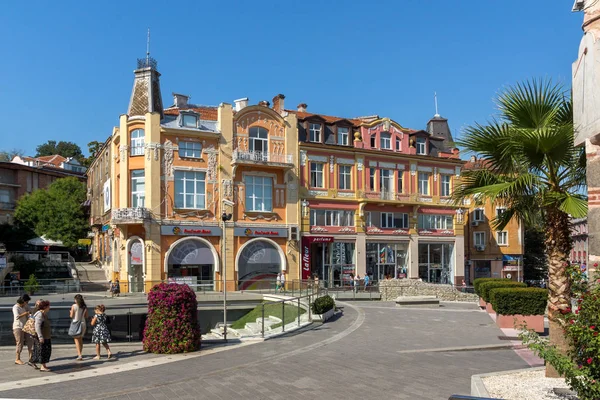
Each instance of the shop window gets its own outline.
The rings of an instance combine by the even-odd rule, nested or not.
[[[272,197],[273,187],[272,178],[268,177],[250,176],[245,176],[244,179],[246,194],[246,211],[253,211],[272,212]]]
[[[454,244],[450,243],[420,243],[418,246],[418,259],[419,277],[425,282],[443,284],[453,284],[454,256]]]
[[[175,185],[175,207],[183,209],[206,209],[206,172],[186,171],[175,171],[174,175]]]
[[[399,243],[395,244],[383,243],[367,243],[366,248],[366,258],[367,274],[371,274],[372,279],[376,281],[388,278],[394,278],[401,279],[407,277],[408,243]]]

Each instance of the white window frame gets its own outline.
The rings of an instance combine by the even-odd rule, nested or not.
[[[407,213],[401,213],[381,212],[380,216],[380,220],[381,228],[396,229],[409,229],[409,217]]]
[[[352,190],[352,167],[349,165],[338,165],[338,188],[341,190]]]
[[[421,137],[417,137],[416,140],[416,154],[419,155],[426,155],[427,153],[427,147],[426,138]]]
[[[312,142],[321,143],[322,141],[322,125],[318,123],[309,123],[309,141]]]
[[[262,154],[264,159],[267,160],[269,139],[268,138],[268,130],[262,127],[251,127],[249,130],[249,151]],[[260,147],[260,150],[256,148]],[[258,143],[260,146],[257,146]]]
[[[321,226],[343,226],[354,227],[354,211],[342,210],[312,209],[310,215],[310,222],[311,226],[317,226],[318,214],[321,214],[324,218],[325,225]]]
[[[376,191],[377,190],[376,183],[377,185],[376,178],[376,168],[370,167],[369,172],[369,180],[370,188],[368,188],[372,191]]]
[[[381,228],[394,228],[394,213],[386,212],[381,212],[380,219]]]
[[[202,146],[201,142],[183,141],[178,142],[178,150],[180,158],[201,158]]]
[[[424,229],[447,230],[454,230],[453,222],[453,218],[451,215],[439,214],[418,214],[418,229]]]
[[[245,205],[246,211],[255,212],[273,212],[273,178],[253,175],[246,175],[244,178],[246,197],[246,203]],[[265,203],[267,199],[270,200],[270,207],[267,207]],[[257,196],[257,188],[262,192],[262,196]],[[248,193],[253,193],[253,196],[249,196]],[[251,183],[248,178],[253,178]],[[249,190],[252,186],[253,190]]]
[[[377,143],[376,139],[376,134],[372,134],[370,138],[370,146],[372,149],[376,148],[376,143]]]
[[[206,191],[207,187],[206,178],[206,172],[201,171],[174,170],[175,204],[175,208],[180,209],[206,209]],[[179,175],[183,178],[182,190],[181,194],[177,192],[178,180]],[[196,193],[197,184],[203,182],[204,182],[204,193]],[[187,182],[193,182],[194,193],[187,193]],[[187,196],[193,195],[193,200],[192,204],[187,204]],[[181,196],[181,201],[179,200],[179,196]],[[200,202],[198,199],[200,196]]]
[[[403,186],[404,188],[403,181],[403,175],[404,175],[402,170],[398,170],[397,174],[396,185],[396,193],[403,193]]]
[[[484,231],[476,231],[478,232],[473,232],[473,240],[474,246],[486,246],[486,242],[485,233]]]
[[[500,246],[508,246],[508,231],[498,231],[496,232],[496,236],[497,244]],[[502,237],[505,240],[501,240]]]
[[[349,144],[349,133],[350,129],[347,127],[338,127],[337,130],[338,135],[337,140],[337,144],[339,145],[348,146]]]
[[[452,190],[452,180],[451,175],[442,174],[440,177],[440,195],[444,197],[448,197],[451,196]]]
[[[428,196],[429,194],[429,187],[430,173],[426,172],[418,172],[418,194]],[[422,177],[426,177],[425,181],[424,179],[423,181]],[[423,187],[423,183],[425,184]]]
[[[380,133],[379,138],[380,136],[380,149],[387,150],[392,150],[392,143],[391,134],[387,132],[382,132],[384,133]]]
[[[145,170],[143,169],[130,170],[131,199],[131,208],[145,207]],[[139,191],[134,191],[134,181],[136,181],[136,184],[143,184],[144,189]],[[141,170],[142,174],[140,176],[139,173]]]
[[[137,156],[144,155],[145,139],[145,133],[144,129],[136,129],[130,132],[130,156]]]
[[[484,221],[484,209],[480,208],[475,208],[477,209],[473,210],[473,221],[482,222]]]
[[[380,192],[392,193],[394,189],[394,170],[384,169],[380,169],[379,174],[379,188]],[[386,183],[387,180],[387,185]]]
[[[396,146],[395,150],[399,152],[402,150],[401,139],[398,137],[396,137],[395,142],[395,146]]]
[[[310,183],[311,187],[316,188],[324,188],[325,186],[324,163],[314,162],[310,162]],[[320,179],[320,186],[316,185],[319,183],[319,177]]]
[[[198,116],[193,114],[187,113],[182,113],[181,116],[181,125],[182,127],[193,128],[198,128],[198,120],[199,120]],[[191,119],[189,118],[193,119],[193,124],[189,124],[186,120],[187,119]]]
[[[506,212],[507,208],[505,207],[496,207],[496,218],[497,218],[504,212]],[[499,212],[500,211],[502,212]]]

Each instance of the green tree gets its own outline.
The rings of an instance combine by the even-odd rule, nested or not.
[[[36,157],[44,156],[48,156],[57,154],[67,158],[72,157],[76,159],[80,162],[82,161],[84,157],[81,148],[76,144],[72,142],[62,141],[57,142],[54,140],[49,140],[49,141],[36,147]]]
[[[486,169],[465,171],[462,177],[462,184],[455,193],[457,199],[475,196],[504,204],[508,210],[492,221],[496,229],[502,229],[514,217],[528,225],[533,223],[541,214],[545,236],[546,253],[548,262],[550,341],[564,352],[567,346],[559,319],[560,311],[568,308],[570,304],[570,280],[566,272],[567,258],[572,246],[570,237],[569,216],[582,217],[587,214],[587,199],[581,194],[585,184],[586,165],[584,149],[574,146],[574,134],[572,104],[562,87],[551,82],[533,80],[508,88],[497,97],[499,116],[483,125],[476,124],[467,128],[460,144],[470,152],[479,153],[483,158]],[[546,375],[554,375],[553,371],[548,367]]]
[[[0,162],[9,162],[16,156],[23,156],[24,154],[25,153],[21,150],[15,149],[8,151],[0,151]]]
[[[19,200],[15,211],[15,219],[19,222],[35,231],[37,235],[46,237],[53,240],[60,240],[68,247],[73,247],[77,245],[78,239],[85,237],[89,228],[87,219],[81,204],[86,200],[86,185],[73,177],[56,179],[47,189],[41,189],[26,195]]]

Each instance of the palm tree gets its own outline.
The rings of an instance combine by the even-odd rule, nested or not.
[[[513,217],[526,224],[533,224],[541,219],[546,235],[545,242],[548,262],[550,343],[565,351],[566,344],[558,316],[562,310],[570,306],[570,280],[566,273],[567,259],[572,247],[570,236],[570,217],[584,217],[587,212],[587,200],[584,192],[586,181],[585,150],[574,145],[574,131],[571,101],[561,86],[546,80],[532,80],[506,88],[496,99],[499,115],[484,125],[476,124],[467,128],[460,144],[469,152],[481,155],[483,168],[465,171],[462,176],[462,185],[454,192],[457,201],[473,197],[481,201],[487,200],[504,205],[506,211],[492,221],[494,228],[501,231]],[[553,369],[547,369],[546,376],[554,375]]]

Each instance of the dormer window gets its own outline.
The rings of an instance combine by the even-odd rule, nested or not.
[[[416,139],[416,154],[421,155],[426,155],[426,138],[420,137]]]
[[[181,117],[181,126],[191,128],[197,128],[198,126],[198,117],[197,115],[184,113]]]
[[[382,149],[391,150],[391,134],[389,133],[381,133],[380,136],[380,148]]]
[[[371,134],[370,140],[370,144],[371,148],[376,148],[376,136],[374,133],[372,136]]]
[[[338,145],[342,145],[347,146],[349,143],[349,128],[345,127],[338,127],[338,137],[337,139]]]
[[[395,141],[396,145],[396,151],[398,151],[398,152],[402,150],[401,147],[401,140],[397,137]]]
[[[309,128],[309,138],[310,142],[322,142],[322,137],[321,132],[322,134],[322,129],[321,124],[315,123],[310,123]]]

